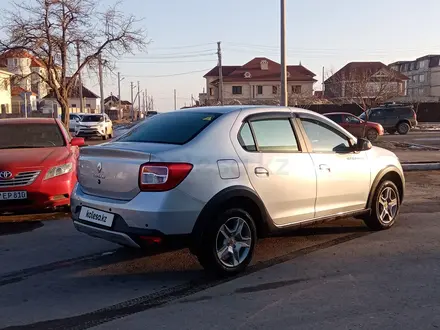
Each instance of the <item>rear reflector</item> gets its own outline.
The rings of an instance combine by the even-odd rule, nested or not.
[[[187,176],[193,168],[193,164],[183,163],[146,163],[140,167],[139,180],[139,186],[141,191],[167,191],[172,189],[179,185]]]
[[[160,244],[162,242],[162,238],[158,237],[146,236],[140,236],[140,240],[141,239],[145,241],[149,244]]]

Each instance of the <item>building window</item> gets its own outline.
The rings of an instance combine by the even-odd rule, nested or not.
[[[272,93],[274,94],[278,94],[278,87],[276,86],[272,86]]]
[[[242,94],[242,86],[232,86],[232,94],[237,95],[238,95]]]
[[[87,109],[88,108],[91,108],[91,104],[86,104]]]
[[[419,68],[424,68],[425,66],[425,62],[424,61],[420,61],[419,64]]]
[[[257,86],[257,93],[258,95],[262,95],[263,93],[263,86]]]
[[[413,76],[413,80],[416,84],[418,81],[418,76],[416,75]]]
[[[415,68],[416,62],[412,62],[410,65],[410,70],[415,70]]]
[[[72,104],[71,106],[72,108],[76,108],[77,107],[76,104]]]
[[[424,82],[425,80],[425,76],[426,75],[423,74],[419,75],[419,80],[420,82]]]
[[[424,95],[424,89],[423,88],[419,88],[418,90],[418,94],[420,95]]]
[[[301,92],[301,85],[293,85],[292,88],[292,93],[296,94],[300,94]]]
[[[212,96],[214,95],[214,91],[213,88],[209,88],[209,95]]]

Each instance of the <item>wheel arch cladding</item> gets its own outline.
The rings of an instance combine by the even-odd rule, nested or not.
[[[399,191],[400,203],[403,202],[405,186],[404,187],[405,182],[404,178],[397,167],[393,166],[388,166],[380,171],[376,176],[375,180],[373,182],[369,195],[367,208],[371,208],[372,206],[374,194],[376,190],[381,183],[386,180],[392,181],[397,187]]]
[[[198,242],[204,231],[212,218],[216,216],[221,210],[225,210],[227,208],[241,208],[248,212],[254,220],[258,237],[262,237],[266,235],[269,229],[268,222],[268,215],[265,207],[259,196],[250,188],[243,186],[233,186],[224,189],[216,194],[205,206],[197,219],[192,232],[194,243]]]

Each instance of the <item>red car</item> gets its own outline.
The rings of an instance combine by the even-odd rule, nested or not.
[[[384,135],[384,129],[381,124],[373,122],[367,121],[366,123],[358,117],[350,113],[336,112],[332,113],[327,113],[323,115],[335,122],[341,126],[356,137],[365,137],[371,141],[375,141],[380,136]],[[365,127],[365,132],[364,136],[362,136],[364,131],[364,125]]]
[[[30,118],[26,119],[0,119],[0,213],[35,210],[54,209],[65,206],[70,205],[70,195],[76,183],[76,166],[79,153],[79,146],[84,144],[84,138],[72,138],[59,120],[42,118]]]

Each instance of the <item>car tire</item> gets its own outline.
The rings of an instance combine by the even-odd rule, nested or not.
[[[391,129],[387,130],[387,133],[391,135],[395,134],[396,132],[396,130],[394,129]]]
[[[372,230],[378,231],[379,230],[383,230],[391,228],[394,224],[399,214],[401,204],[399,191],[396,185],[391,180],[385,180],[380,183],[373,196],[371,208],[371,214],[364,219],[365,224]]]
[[[372,142],[377,140],[379,135],[379,134],[376,129],[371,129],[367,131],[366,136],[368,140]]]
[[[244,271],[251,261],[253,256],[257,238],[256,226],[250,214],[244,210],[239,208],[230,208],[222,212],[209,226],[201,238],[201,244],[197,250],[196,254],[199,262],[205,270],[217,276],[225,277],[226,276],[232,276]]]
[[[103,140],[107,140],[108,138],[107,130],[105,130],[105,133],[102,137]]]
[[[397,132],[402,135],[406,135],[410,130],[410,126],[409,124],[405,122],[402,122],[398,124],[397,128]]]

